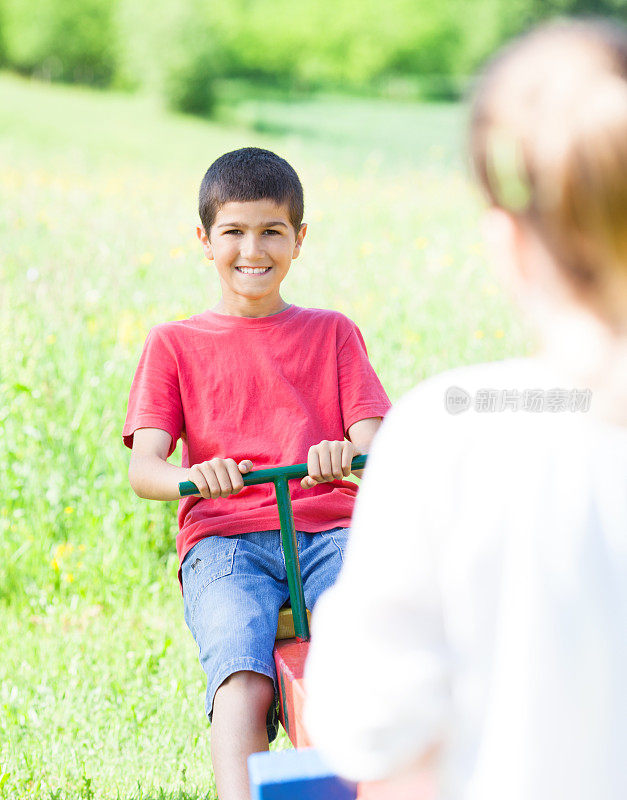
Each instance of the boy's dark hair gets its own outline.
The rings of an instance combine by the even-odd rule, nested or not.
[[[279,205],[287,205],[290,221],[296,232],[300,229],[304,211],[303,188],[296,172],[287,161],[270,151],[254,147],[248,147],[226,153],[214,161],[205,174],[200,187],[199,196],[199,213],[205,232],[209,235],[210,229],[221,206],[228,202],[245,202],[263,199],[273,200]]]

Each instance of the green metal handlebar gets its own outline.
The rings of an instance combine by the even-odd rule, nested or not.
[[[298,554],[298,550],[288,480],[301,479],[308,474],[307,463],[254,471],[243,475],[244,486],[254,485],[272,482],[275,486],[288,584],[296,637],[299,641],[306,641],[310,638]],[[179,492],[182,497],[198,494],[198,487],[191,481],[179,482]],[[354,458],[351,464],[351,470],[363,469],[368,456],[362,455]]]
[[[243,475],[244,486],[256,485],[264,483],[273,482],[278,478],[285,478],[288,480],[297,479],[301,479],[308,474],[308,468],[306,463],[295,465],[283,466],[254,471]],[[181,497],[194,495],[199,493],[198,488],[192,481],[179,482],[179,492]],[[351,470],[355,470],[364,468],[367,458],[366,454],[353,458],[351,465]]]

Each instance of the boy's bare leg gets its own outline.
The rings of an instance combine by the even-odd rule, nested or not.
[[[250,754],[268,749],[266,722],[267,713],[274,698],[274,688],[272,680],[268,677],[251,671],[241,671],[232,674],[219,686],[214,698],[211,731],[211,754],[219,800],[250,800],[250,793],[247,766],[247,759]]]

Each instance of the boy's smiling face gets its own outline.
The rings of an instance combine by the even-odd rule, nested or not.
[[[284,309],[287,305],[279,294],[280,284],[287,274],[292,260],[298,256],[306,231],[305,223],[296,233],[291,224],[287,207],[270,200],[261,199],[247,202],[228,202],[221,206],[207,235],[201,225],[196,230],[207,258],[215,261],[222,288],[222,300],[214,310],[224,314],[252,317],[268,316]]]

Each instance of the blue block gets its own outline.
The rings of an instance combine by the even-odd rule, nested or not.
[[[309,748],[296,750],[256,753],[251,755],[248,760],[250,783],[253,800],[354,800],[357,795],[357,784],[339,778],[323,763],[317,751]]]

